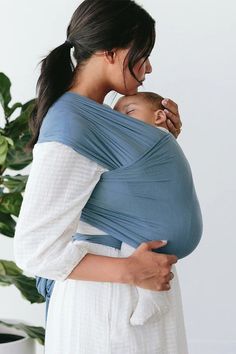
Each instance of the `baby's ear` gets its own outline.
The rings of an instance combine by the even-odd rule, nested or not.
[[[165,112],[163,110],[159,109],[160,110],[155,111],[155,125],[159,125],[164,123],[164,121],[165,123],[167,118]]]

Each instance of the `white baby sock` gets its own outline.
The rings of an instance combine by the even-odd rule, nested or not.
[[[163,315],[167,313],[169,309],[169,302],[168,297],[165,291],[154,291],[137,287],[138,293],[138,302],[136,307],[130,319],[130,323],[133,325],[142,325],[150,318],[155,315],[157,319],[160,319]]]

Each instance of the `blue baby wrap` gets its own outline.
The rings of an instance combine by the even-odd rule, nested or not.
[[[139,120],[115,111],[88,98],[71,92],[66,92],[51,106],[41,126],[38,143],[56,141],[68,145],[76,151],[108,169],[101,177],[81,214],[81,220],[109,234],[103,237],[104,245],[109,237],[117,248],[123,241],[135,248],[145,241],[167,239],[169,244],[153,251],[169,254],[175,254],[179,259],[188,255],[195,249],[199,242],[202,234],[202,217],[189,164],[182,150],[174,137],[168,133]],[[48,304],[53,285],[53,280],[36,277],[38,291],[45,297]],[[73,239],[81,239],[84,235],[76,234]]]

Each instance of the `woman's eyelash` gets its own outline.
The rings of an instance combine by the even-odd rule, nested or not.
[[[127,111],[127,115],[128,114],[134,111],[134,109]]]

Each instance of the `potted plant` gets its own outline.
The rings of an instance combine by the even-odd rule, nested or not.
[[[3,128],[0,124],[0,237],[14,237],[16,221],[20,211],[21,205],[23,199],[22,194],[24,191],[28,175],[22,175],[16,172],[21,170],[32,162],[32,152],[25,148],[31,137],[28,125],[28,120],[34,105],[34,99],[23,104],[18,102],[10,106],[11,98],[11,83],[8,77],[4,74],[0,72],[0,103],[3,109]],[[35,354],[34,344],[36,339],[42,346],[44,343],[45,331],[43,327],[32,326],[26,323],[20,322],[16,319],[8,320],[0,318],[0,354]],[[37,291],[35,278],[25,276],[20,268],[12,261],[0,259],[0,285],[5,286],[15,285],[20,292],[22,297],[32,303],[41,303],[46,301]],[[11,171],[11,175],[6,173],[7,169]]]

